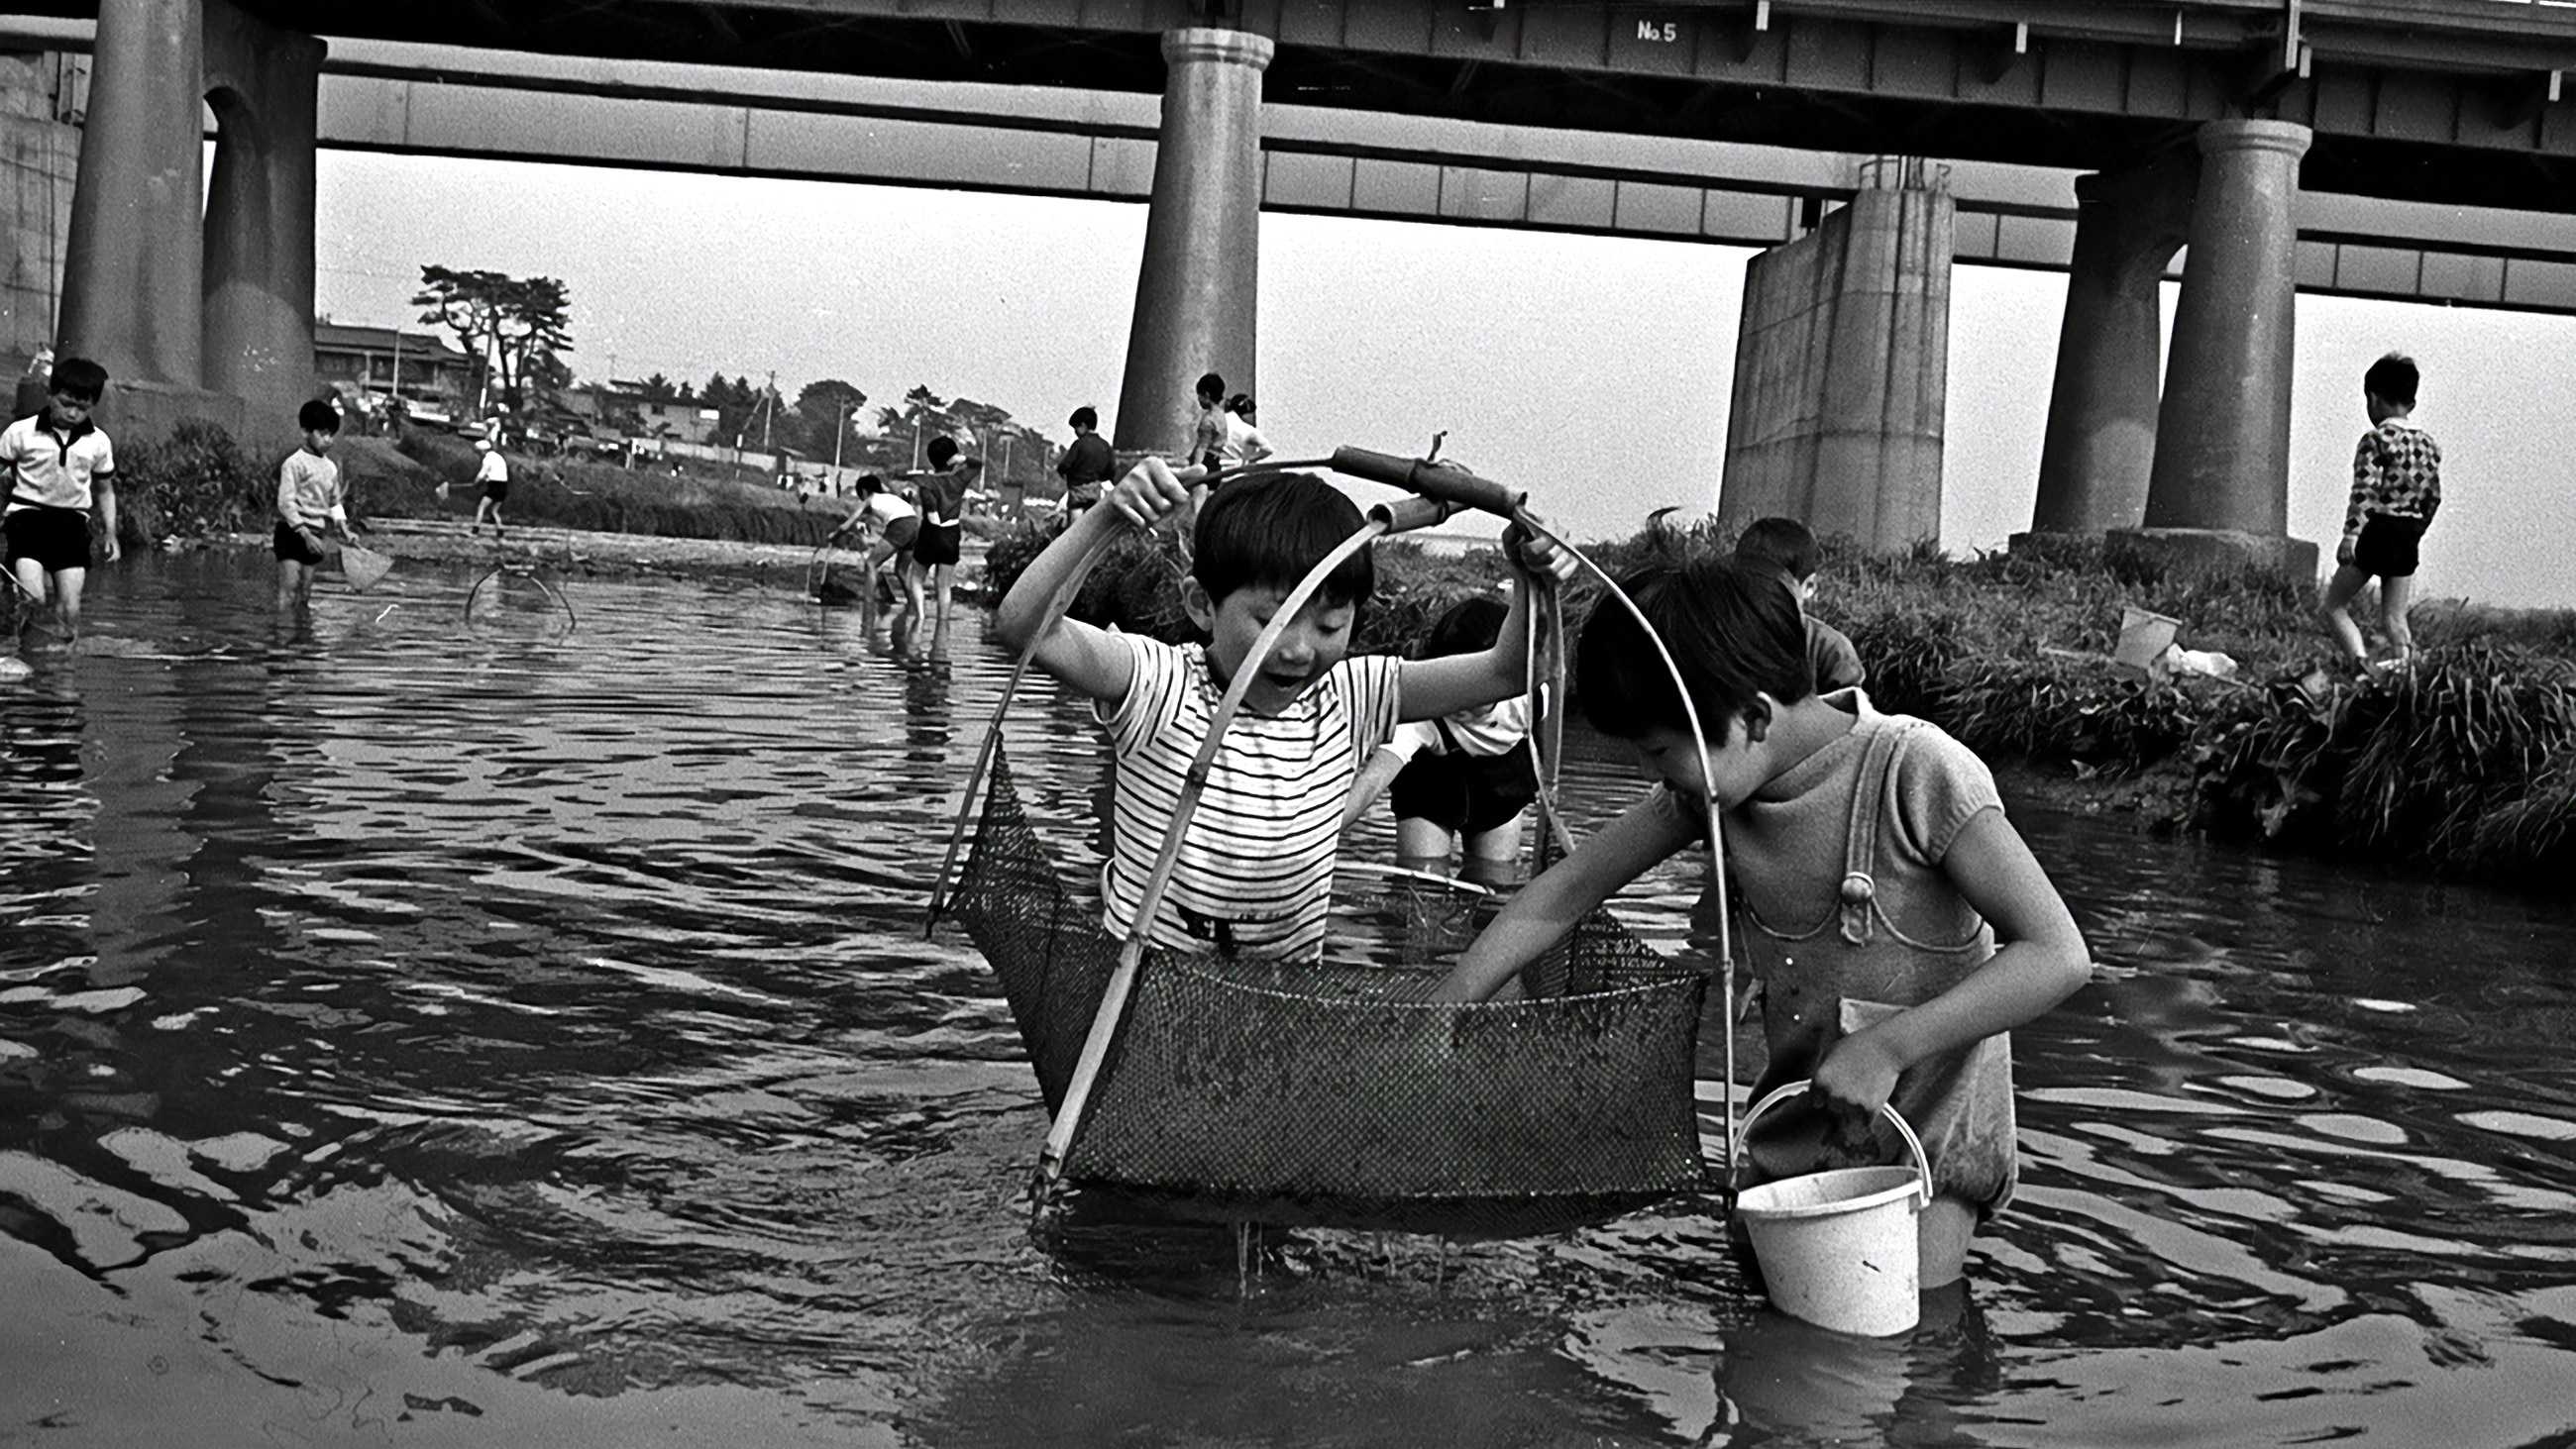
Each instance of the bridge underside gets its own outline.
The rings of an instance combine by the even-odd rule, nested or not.
[[[1275,38],[1264,100],[1503,124],[2091,170],[2120,168],[2176,146],[2205,120],[2264,114],[2317,132],[2300,173],[2305,191],[2521,209],[2576,211],[2576,96],[2561,97],[2560,73],[2576,67],[2576,12],[2551,7],[2312,0],[2285,31],[2282,4],[2229,0],[2149,6],[2063,0],[1782,1],[1778,4],[1558,5],[1471,10],[1454,0],[740,0],[723,3],[616,0],[411,0],[398,6],[255,0],[243,7],[274,26],[340,36],[893,78],[1160,93],[1166,75],[1157,36],[1169,27],[1219,22]]]
[[[324,67],[320,132],[326,147],[938,187],[1135,202],[1147,199],[1154,168],[1157,99],[1115,93],[916,83],[341,41]],[[1275,104],[1263,108],[1261,204],[1264,210],[1771,247],[1811,229],[1819,206],[1849,200],[1868,158],[1803,150],[1522,127]],[[2297,285],[2309,293],[2576,314],[2576,216],[2308,194],[2302,201]],[[1976,264],[2063,271],[2075,250],[2074,172],[1965,161],[1951,166],[1946,187],[1956,202],[1955,259]]]

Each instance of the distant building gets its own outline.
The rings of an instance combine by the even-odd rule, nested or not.
[[[597,432],[604,430],[621,435],[666,438],[692,444],[708,443],[717,423],[716,410],[691,399],[657,399],[648,395],[640,382],[613,380],[605,384],[581,384],[563,389],[558,401]]]
[[[389,398],[399,397],[411,411],[426,409],[454,418],[467,415],[475,399],[475,360],[436,335],[338,324],[325,320],[316,323],[314,369],[319,379],[341,393],[351,407],[372,414]]]

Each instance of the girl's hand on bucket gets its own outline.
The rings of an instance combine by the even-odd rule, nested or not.
[[[1103,500],[1116,514],[1140,528],[1149,528],[1162,517],[1191,501],[1190,489],[1161,458],[1149,456],[1138,463]]]
[[[1870,1030],[1843,1038],[1828,1051],[1813,1072],[1813,1089],[1833,1111],[1857,1113],[1863,1119],[1873,1118],[1891,1096],[1902,1066],[1879,1044]]]

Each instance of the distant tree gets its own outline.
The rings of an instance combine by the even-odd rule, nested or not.
[[[857,410],[868,400],[864,392],[844,380],[827,378],[808,383],[799,391],[792,414],[795,423],[796,445],[818,460],[829,460],[838,451],[846,460],[859,436]]]
[[[458,336],[463,351],[476,358],[502,401],[515,408],[527,403],[523,390],[532,379],[530,363],[540,355],[555,355],[572,350],[568,324],[568,290],[560,280],[546,277],[514,278],[499,272],[422,266],[422,284],[412,303],[424,308],[419,320],[446,326]]]
[[[657,371],[650,375],[641,385],[641,391],[646,399],[657,402],[671,402],[681,400],[684,395],[667,377]]]

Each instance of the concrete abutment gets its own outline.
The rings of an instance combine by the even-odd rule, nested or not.
[[[1883,162],[1847,206],[1828,212],[1810,235],[1758,255],[1748,264],[1718,515],[1720,530],[1732,534],[1761,516],[1795,517],[1820,535],[1844,535],[1877,552],[1899,551],[1939,537],[1953,207],[1947,192],[1926,181],[1919,161]]]
[[[1257,336],[1259,206],[1261,193],[1260,108],[1262,76],[1276,48],[1269,38],[1227,28],[1186,28],[1165,33],[1161,49],[1169,67],[1130,338],[1113,438],[1118,449],[1176,453],[1188,445],[1195,422],[1194,383],[1206,371],[1222,373],[1231,391],[1254,392]]]

